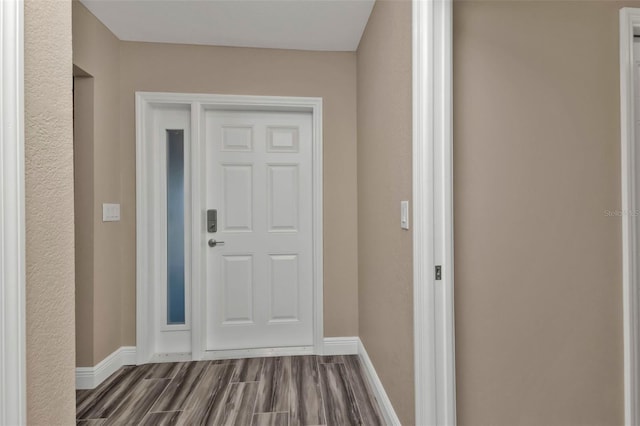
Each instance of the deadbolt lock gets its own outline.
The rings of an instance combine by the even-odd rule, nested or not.
[[[217,210],[215,209],[211,209],[207,210],[207,232],[209,233],[213,233],[217,232]]]

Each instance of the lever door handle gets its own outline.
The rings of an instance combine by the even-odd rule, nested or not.
[[[224,242],[222,241],[217,241],[214,239],[209,239],[208,244],[211,247],[215,247],[219,245],[224,245]]]

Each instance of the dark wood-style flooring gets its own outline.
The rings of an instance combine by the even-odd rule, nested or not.
[[[302,356],[153,364],[123,367],[95,389],[77,391],[77,425],[202,425],[281,426],[320,425],[332,426],[353,425],[383,425],[377,402],[370,389],[359,359],[355,356]]]

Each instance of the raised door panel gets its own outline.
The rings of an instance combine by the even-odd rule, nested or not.
[[[299,153],[299,131],[298,127],[267,127],[267,152],[278,153]]]
[[[222,166],[222,178],[224,214],[222,219],[223,223],[222,229],[225,231],[240,232],[248,232],[252,230],[253,216],[253,165],[240,165],[226,164]]]
[[[249,152],[253,150],[253,127],[249,126],[229,126],[222,126],[222,134],[221,138],[222,142],[222,151],[235,152]]]
[[[268,220],[270,232],[296,232],[298,227],[299,203],[299,174],[297,165],[269,165],[268,168]]]
[[[223,311],[223,324],[253,323],[253,287],[254,283],[253,272],[253,258],[249,255],[226,255],[221,257],[221,279],[223,290],[224,298]]]
[[[269,322],[273,323],[298,321],[299,317],[299,279],[298,254],[286,254],[284,255],[270,255],[270,315]]]

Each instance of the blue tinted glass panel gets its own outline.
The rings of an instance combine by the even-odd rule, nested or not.
[[[185,324],[185,247],[184,214],[184,130],[167,130],[167,269],[167,324]]]

